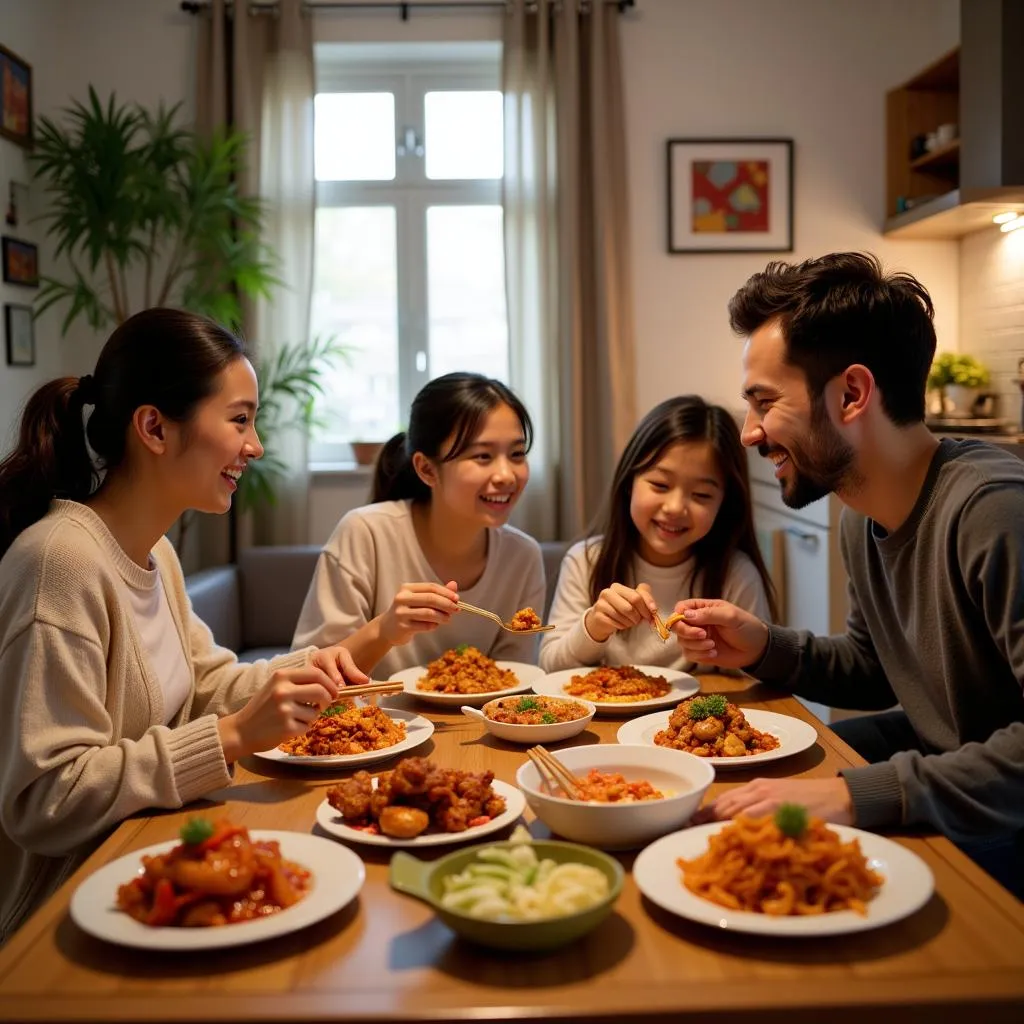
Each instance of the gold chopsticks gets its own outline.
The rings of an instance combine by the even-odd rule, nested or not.
[[[567,799],[574,800],[579,800],[580,782],[567,767],[543,746],[539,745],[528,749],[527,754],[552,792],[556,786],[562,789]]]

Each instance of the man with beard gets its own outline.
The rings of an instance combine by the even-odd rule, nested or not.
[[[886,712],[840,722],[833,729],[871,763],[823,780],[761,779],[730,790],[703,812],[706,819],[770,813],[782,802],[799,802],[824,819],[871,829],[919,824],[945,833],[1020,897],[1024,890],[1024,462],[984,441],[937,439],[924,424],[926,380],[935,350],[932,299],[910,274],[886,274],[874,256],[846,252],[794,265],[777,262],[750,278],[729,303],[731,326],[745,338],[743,393],[748,405],[742,440],[774,463],[785,504],[798,509],[832,492],[844,503],[840,547],[850,580],[850,611],[845,634],[826,638],[769,624],[724,601],[692,599],[676,607],[687,617],[675,627],[687,656],[703,664],[743,669],[766,682],[830,706]]]

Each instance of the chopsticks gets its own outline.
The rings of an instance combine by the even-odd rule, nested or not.
[[[404,692],[404,685],[400,682],[379,682],[363,685],[344,687],[338,694],[336,700],[344,700],[352,697],[377,696]]]
[[[543,746],[539,745],[528,749],[527,754],[548,786],[552,791],[556,786],[563,790],[567,799],[574,800],[580,799],[579,794],[580,782],[567,767]]]

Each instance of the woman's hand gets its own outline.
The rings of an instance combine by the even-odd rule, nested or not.
[[[316,650],[310,657],[309,663],[324,671],[335,684],[339,691],[348,685],[366,685],[370,680],[369,676],[357,667],[350,651],[340,644]]]
[[[643,621],[651,622],[657,607],[648,586],[641,583],[635,590],[620,583],[615,583],[601,591],[595,604],[586,612],[584,620],[586,631],[593,640],[603,643],[615,633],[632,627]]]
[[[824,779],[760,778],[727,791],[695,815],[693,823],[734,818],[740,814],[756,817],[774,813],[783,802],[803,805],[810,815],[837,824],[852,825],[854,818],[851,794],[845,781],[840,777]]]
[[[435,583],[404,583],[387,610],[380,618],[380,637],[393,646],[406,644],[416,633],[430,631],[448,622],[457,609],[458,587],[456,581],[450,581],[445,587]]]
[[[677,604],[674,612],[685,614],[685,619],[674,622],[670,628],[677,636],[680,648],[687,659],[698,663],[733,668],[745,668],[759,661],[766,650],[769,636],[767,625],[750,613],[724,600],[688,599]]]
[[[241,710],[218,721],[218,729],[226,761],[230,763],[247,754],[273,748],[287,738],[304,733],[321,709],[336,699],[340,688],[323,669],[311,663],[303,667],[277,670]]]

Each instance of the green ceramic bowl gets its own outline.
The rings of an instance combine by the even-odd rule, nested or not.
[[[618,862],[603,852],[579,844],[539,839],[531,844],[539,858],[549,858],[559,863],[574,862],[596,867],[607,876],[609,884],[609,894],[598,904],[571,915],[524,922],[507,922],[479,919],[443,907],[440,901],[444,891],[443,880],[446,876],[459,873],[476,860],[478,851],[486,847],[506,848],[513,844],[507,842],[477,845],[450,854],[436,861],[426,862],[401,851],[395,853],[390,863],[389,881],[394,889],[421,899],[431,905],[439,917],[457,934],[479,944],[499,949],[536,951],[552,949],[567,944],[595,928],[610,912],[622,889],[624,873]]]

